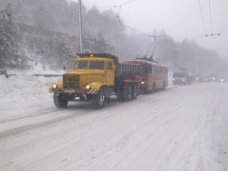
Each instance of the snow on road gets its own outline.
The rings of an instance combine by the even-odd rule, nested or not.
[[[44,86],[38,87],[34,83],[34,90],[41,91],[34,93],[30,87],[32,98],[26,93],[21,93],[17,90],[13,90],[5,94],[1,91],[0,108],[0,170],[6,171],[9,170],[58,170],[87,171],[192,171],[204,170],[207,171],[223,171],[228,170],[228,84],[213,83],[209,84],[205,83],[179,87],[173,87],[159,93],[140,96],[138,99],[130,102],[117,104],[115,100],[105,108],[101,110],[94,110],[87,103],[70,104],[68,108],[61,110],[55,108],[52,101],[52,98],[47,89],[52,80],[41,81],[44,79],[36,81],[44,83]],[[20,87],[24,92],[27,87]]]

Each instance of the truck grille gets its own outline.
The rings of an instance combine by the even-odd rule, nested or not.
[[[64,75],[63,78],[63,85],[64,89],[78,89],[79,87],[80,81],[80,77],[77,75]]]

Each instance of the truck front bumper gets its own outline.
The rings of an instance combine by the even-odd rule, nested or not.
[[[49,88],[49,92],[52,93],[57,93],[61,94],[59,93],[70,94],[83,95],[87,94],[85,91],[81,91],[76,89],[59,89]]]

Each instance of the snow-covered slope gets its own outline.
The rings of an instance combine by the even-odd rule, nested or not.
[[[52,100],[52,96],[53,95],[48,92],[51,85],[55,80],[61,80],[61,77],[51,77],[51,78],[40,76],[42,77],[35,77],[31,75],[36,73],[38,72],[27,72],[23,73],[19,71],[11,71],[8,73],[15,73],[19,75],[8,77],[7,79],[4,75],[0,75],[0,113],[5,113],[3,114],[5,115],[1,114],[0,117],[1,119],[6,118],[10,119],[10,116],[14,117],[27,115],[25,114],[29,113],[32,114],[37,110],[43,109],[45,108],[44,104],[51,101]],[[56,74],[60,72],[54,73],[53,71],[53,74]]]

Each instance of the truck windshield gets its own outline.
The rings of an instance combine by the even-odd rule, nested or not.
[[[98,69],[103,70],[105,65],[104,61],[77,61],[75,65],[76,69]]]
[[[87,69],[88,67],[88,61],[80,61],[75,63],[77,64],[75,65],[76,67],[76,69]]]
[[[187,75],[184,73],[174,73],[173,76],[176,77],[185,77]]]
[[[104,68],[104,61],[91,61],[90,64],[89,69],[98,69],[103,70]]]

